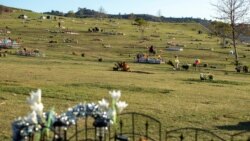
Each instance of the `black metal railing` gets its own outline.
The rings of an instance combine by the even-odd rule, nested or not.
[[[165,141],[173,141],[171,140],[178,141],[196,141],[201,141],[205,140],[210,141],[226,141],[226,140],[214,133],[208,130],[197,128],[178,128],[180,129],[175,129],[170,131],[166,131],[165,136]]]
[[[98,120],[91,117],[79,118],[74,125],[68,126],[61,122],[60,121],[54,122],[53,127],[50,129],[44,126],[37,132],[33,134],[29,134],[25,140],[28,141],[84,141],[109,141],[113,140],[118,141],[138,141],[142,140],[151,141],[210,141],[250,141],[250,131],[248,130],[231,135],[228,135],[226,140],[225,136],[221,136],[211,131],[205,129],[195,128],[181,128],[163,132],[161,122],[155,118],[148,115],[134,112],[120,114],[115,125],[109,126],[101,119]],[[161,137],[165,136],[165,138]]]
[[[134,141],[139,140],[139,138],[143,138],[146,140],[157,141],[161,141],[162,139],[162,126],[160,121],[155,118],[148,115],[134,112],[129,112],[131,113],[125,113],[120,115],[119,122],[119,127],[116,133],[116,135],[125,136],[131,140]]]
[[[77,119],[75,125],[69,126],[65,125],[59,121],[55,122],[52,129],[48,129],[49,135],[43,133],[48,127],[42,127],[40,131],[34,134],[29,135],[26,140],[29,141],[39,140],[40,141],[85,141],[89,140],[100,141],[109,141],[111,140],[126,141],[130,140],[135,141],[140,139],[138,138],[144,138],[145,140],[158,141],[162,140],[161,136],[162,136],[161,122],[153,117],[144,114],[132,112],[131,113],[127,113],[119,115],[118,123],[107,128],[110,130],[106,130],[107,126],[103,121],[98,121],[98,122],[94,119],[90,117],[81,118]],[[39,139],[35,138],[36,134],[40,134]]]
[[[250,141],[250,131],[244,131],[231,135],[231,141]]]
[[[75,125],[72,127],[71,131],[68,131],[71,133],[69,137],[68,135],[67,141],[73,141],[86,140],[95,139],[96,141],[96,136],[94,136],[96,131],[95,127],[93,125],[94,119],[91,117],[85,117],[87,118],[79,119],[77,120]]]

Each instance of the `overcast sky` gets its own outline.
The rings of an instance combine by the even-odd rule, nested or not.
[[[167,17],[187,17],[202,18],[211,19],[215,16],[216,10],[210,4],[217,0],[0,0],[1,5],[9,6],[19,8],[28,9],[37,12],[47,12],[52,10],[56,10],[64,12],[67,12],[71,10],[75,11],[79,8],[86,8],[90,9],[97,10],[101,7],[105,8],[106,13],[113,14],[119,14],[117,13],[125,14],[123,13],[130,14],[128,13],[157,15],[158,11],[160,11],[161,15]]]

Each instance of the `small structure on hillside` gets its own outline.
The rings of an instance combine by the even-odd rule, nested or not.
[[[181,47],[167,47],[166,50],[169,51],[183,51],[183,48]]]
[[[38,50],[40,49],[31,50],[25,49],[27,48],[21,48],[23,49],[19,49],[16,53],[16,55],[23,56],[24,56],[39,57],[41,57],[39,56],[45,57],[45,54],[40,54],[42,53]]]
[[[138,63],[142,63],[157,64],[161,64],[166,62],[161,58],[161,56],[160,55],[153,57],[149,57],[149,55],[141,53],[139,53],[136,55],[136,59],[135,62]]]
[[[118,35],[125,36],[126,34],[122,32],[118,32],[114,31],[113,30],[108,32],[104,32],[104,30],[100,31],[104,33],[102,34],[109,35]]]
[[[7,27],[6,25],[6,29],[1,29],[0,30],[0,34],[11,34],[11,31],[10,30],[6,30],[9,29],[8,25]]]
[[[15,40],[8,39],[7,38],[3,39],[0,39],[0,48],[6,48],[4,49],[11,48],[19,48],[20,47],[20,43],[19,45]]]
[[[21,19],[28,19],[28,16],[23,14],[21,15],[19,15],[18,18]]]
[[[67,31],[64,33],[68,34],[73,35],[79,35],[79,33],[71,31]]]
[[[47,18],[45,16],[41,16],[41,17],[39,18],[43,20]]]
[[[172,42],[168,42],[166,48],[167,51],[183,51],[183,48],[187,46],[186,45],[178,43]]]
[[[7,57],[8,52],[7,51],[1,52],[0,50],[0,57]]]
[[[92,27],[88,29],[88,32],[103,32],[104,30],[99,27],[93,27],[92,29]]]
[[[249,67],[245,65],[246,66],[242,66],[240,65],[238,66],[234,69],[238,72],[242,72],[241,71],[245,73],[248,73],[249,71]]]

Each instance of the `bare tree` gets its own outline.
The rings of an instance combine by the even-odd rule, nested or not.
[[[70,17],[75,17],[76,16],[73,10],[69,10],[71,11],[67,11],[69,12],[65,14],[65,16]]]
[[[106,14],[105,9],[101,6],[99,9],[99,17],[100,19],[104,18]]]
[[[141,31],[141,37],[143,38],[144,37],[144,33],[147,26],[148,26],[148,22],[142,18],[137,18],[136,17],[135,22],[138,27],[139,31]]]
[[[221,39],[221,43],[222,47],[226,47],[226,38],[229,38],[230,37],[232,32],[230,24],[222,22],[216,21],[212,22],[211,21],[210,27],[209,27],[212,32],[212,34],[213,34],[220,37]]]
[[[248,15],[250,3],[250,0],[218,0],[218,2],[217,4],[213,4],[211,5],[215,6],[218,11],[218,12],[220,15],[221,16],[217,17],[218,19],[223,20],[229,23],[231,28],[232,34],[232,38],[234,50],[235,58],[235,65],[237,66],[239,65],[238,50],[237,52],[236,41],[236,30],[237,24],[244,22],[244,18]]]
[[[4,8],[1,4],[0,6],[0,15],[3,13],[4,9]]]
[[[158,19],[161,23],[161,19],[162,15],[160,8],[157,12]]]
[[[135,18],[135,14],[134,13],[130,13],[128,17],[128,19],[134,20]]]

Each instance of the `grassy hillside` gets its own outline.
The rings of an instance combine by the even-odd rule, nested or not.
[[[0,38],[8,37],[19,40],[22,47],[28,50],[37,49],[44,54],[43,57],[31,57],[14,55],[15,49],[7,50],[11,53],[6,57],[0,57],[0,63],[1,67],[0,80],[0,140],[10,140],[11,134],[11,123],[15,118],[26,115],[30,110],[25,101],[31,90],[42,89],[42,100],[46,111],[53,107],[60,113],[80,102],[96,102],[103,98],[108,98],[108,91],[114,89],[121,89],[122,97],[129,105],[126,111],[134,111],[148,114],[157,118],[162,122],[165,130],[181,127],[199,127],[217,131],[222,134],[235,133],[242,130],[224,130],[218,127],[236,125],[240,122],[250,121],[249,109],[250,105],[250,74],[236,73],[232,62],[234,57],[228,53],[233,48],[221,48],[216,37],[210,37],[206,33],[198,34],[198,30],[204,30],[199,24],[191,23],[158,23],[150,22],[143,35],[149,40],[142,40],[140,30],[128,20],[106,19],[102,20],[94,19],[79,19],[61,18],[40,20],[41,14],[18,10],[13,13],[7,13],[0,15],[0,29],[8,29],[12,34],[1,33]],[[192,67],[187,71],[174,71],[171,66],[164,64],[158,65],[134,63],[134,58],[138,52],[147,53],[147,49],[150,45],[154,45],[161,56],[166,60],[174,60],[174,55],[178,55],[181,63],[193,63],[196,57],[200,58],[202,63],[206,63],[210,66],[196,70]],[[245,45],[238,44],[240,60],[243,64],[250,66],[250,48]],[[116,61],[126,61],[131,68],[132,72],[111,71]],[[166,47],[169,42],[185,45],[183,52],[168,52]],[[108,35],[104,33],[88,33],[88,28],[98,26],[106,32],[120,32],[126,35]],[[215,75],[215,80],[202,82],[198,79],[201,72],[205,73],[209,72]],[[29,18],[25,20],[16,18],[21,14],[26,14]],[[80,34],[66,34],[66,30]],[[59,21],[65,29],[58,28]],[[103,62],[97,61],[101,56]],[[71,43],[66,43],[65,40],[71,40]],[[83,52],[86,57],[80,57]],[[110,44],[110,48],[104,48]],[[57,43],[49,43],[52,41]]]

